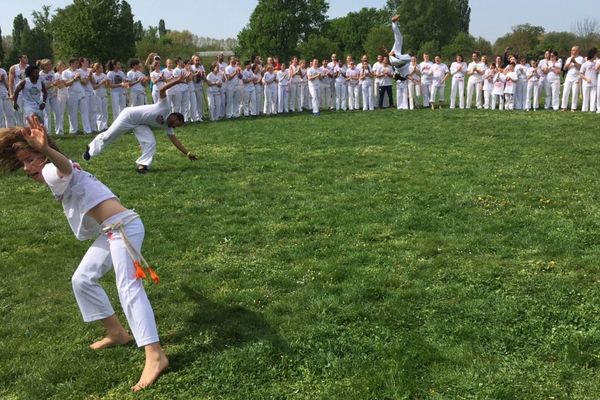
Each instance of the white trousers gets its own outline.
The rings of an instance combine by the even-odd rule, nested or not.
[[[315,85],[312,85],[309,83],[308,87],[311,98],[312,110],[313,114],[318,114],[320,111],[320,90],[319,86]]]
[[[68,99],[69,121],[70,128],[69,132],[72,134],[76,133],[78,129],[78,114],[80,114],[82,121],[83,129],[85,133],[91,133],[91,128],[89,122],[89,101],[85,94],[75,94],[69,93]]]
[[[180,92],[181,98],[181,102],[180,111],[177,111],[184,115],[184,121],[189,123],[190,119],[190,92],[187,90],[184,91]]]
[[[62,113],[64,113],[64,105],[61,106],[60,99],[56,93],[48,96],[46,108],[44,110],[44,124],[48,133],[52,132],[52,120],[54,120],[54,133],[59,134],[59,127],[63,128],[59,123],[63,123]],[[61,129],[60,133],[62,133]]]
[[[244,116],[256,115],[256,100],[254,88],[254,84],[249,84],[249,86],[244,89],[243,96],[243,108]]]
[[[97,99],[93,92],[89,93],[87,91],[85,97],[87,101],[89,113],[88,114],[90,130],[94,131],[96,130],[98,109]]]
[[[450,109],[454,109],[456,105],[456,98],[458,95],[459,103],[459,108],[463,110],[465,106],[464,97],[464,77],[453,77],[452,80],[450,100]]]
[[[492,90],[483,90],[483,95],[484,101],[483,108],[486,110],[490,109],[491,99],[493,97],[492,92]]]
[[[482,105],[482,82],[473,78],[469,78],[467,85],[467,92],[466,107],[467,109],[471,108],[473,95],[475,92],[476,102],[476,107],[481,109]]]
[[[408,81],[402,81],[398,80],[396,83],[396,102],[398,110],[409,110],[408,91]]]
[[[298,82],[291,82],[290,85],[289,95],[290,101],[290,106],[289,108],[291,112],[300,111],[302,110],[301,102],[299,94],[300,94],[300,83]]]
[[[130,94],[130,103],[129,105],[133,107],[138,106],[145,105],[146,101],[146,94],[145,92],[141,92],[131,91]]]
[[[239,117],[239,112],[240,102],[239,91],[236,84],[235,88],[230,82],[226,90],[226,100],[227,104],[226,105],[227,109],[226,110],[226,117],[229,118],[235,117]]]
[[[264,106],[263,101],[264,103],[264,85],[262,84],[255,84],[255,91],[256,105],[255,109],[256,115],[261,115],[262,111],[263,113]]]
[[[277,114],[277,105],[275,101],[277,92],[277,83],[272,83],[265,86],[264,91],[265,98],[264,107],[264,113],[267,115],[273,114]]]
[[[12,101],[7,97],[3,98],[0,98],[0,128],[7,128],[16,126],[15,119],[15,114]]]
[[[220,91],[212,92],[209,89],[208,94],[208,104],[209,114],[212,121],[216,121],[216,120],[220,119],[221,95]]]
[[[151,96],[153,100],[153,104],[157,104],[159,100],[160,96],[160,92],[157,90],[156,89],[156,85],[154,85],[153,88],[151,95]]]
[[[348,108],[350,111],[359,109],[360,89],[358,84],[349,84],[347,85],[348,93]]]
[[[443,104],[445,99],[445,84],[437,83],[437,82],[431,84],[430,95],[430,104],[434,104],[437,100],[438,101]]]
[[[341,110],[346,111],[347,109],[347,86],[345,82],[340,82],[336,81],[335,83],[336,103],[336,110]]]
[[[130,121],[129,116],[131,109],[130,107],[122,112],[107,130],[97,135],[89,144],[89,154],[93,157],[99,154],[123,134],[128,132],[133,131],[141,147],[142,155],[135,161],[139,165],[151,166],[154,154],[156,150],[156,142],[154,135],[149,127],[145,125],[137,125]]]
[[[117,118],[121,111],[125,109],[126,105],[126,95],[124,91],[111,91],[111,101],[113,122]]]
[[[189,119],[187,119],[191,122],[199,121],[200,119],[198,115],[196,92],[195,90],[188,90],[187,94],[188,98],[188,105],[185,109],[185,110],[189,115]],[[184,120],[185,118],[185,112],[184,114]]]
[[[571,81],[565,80],[563,87],[563,91],[561,108],[565,110],[568,106],[569,100],[569,95],[571,95],[571,110],[576,110],[577,109],[579,93],[579,81]]]
[[[100,96],[96,95],[96,104],[97,108],[96,121],[96,126],[98,131],[105,131],[108,127],[108,98],[106,95]]]
[[[491,105],[491,109],[493,110],[495,109],[497,104],[499,105],[499,110],[503,110],[504,108],[504,97],[503,95],[493,94],[492,96]]]
[[[416,83],[414,81],[410,80],[408,82],[409,106],[409,107],[412,111],[416,106],[416,104],[417,98],[421,96],[421,87],[420,82]]]
[[[72,277],[72,285],[74,294],[84,321],[91,322],[107,318],[115,314],[114,310],[106,293],[98,281],[113,267],[115,273],[117,289],[121,305],[134,338],[139,347],[159,342],[159,338],[153,311],[144,289],[142,280],[135,277],[135,268],[119,231],[112,231],[98,237],[87,251]],[[138,217],[124,226],[125,233],[136,250],[140,251],[145,233],[143,224]],[[104,224],[113,224],[134,213],[128,210],[117,214],[106,220]]]
[[[325,109],[330,108],[334,105],[331,101],[331,89],[330,85],[327,81],[326,83],[321,83],[320,87],[321,95],[321,102],[320,106]]]
[[[505,93],[505,110],[514,110],[515,104],[515,95],[510,93]]]
[[[197,121],[201,121],[204,115],[204,97],[203,88],[201,84],[200,85],[196,85],[194,91],[196,103],[196,119]]]
[[[374,99],[373,92],[372,83],[366,83],[363,81],[361,88],[363,103],[363,111],[374,110]]]
[[[532,102],[533,104],[533,109],[536,110],[539,108],[539,82],[535,81],[528,81],[527,85],[527,89],[525,105],[525,110],[530,110],[532,107]],[[533,103],[532,101],[533,97]]]
[[[285,85],[278,85],[278,112],[280,113],[289,111],[289,86]]]
[[[516,82],[515,89],[515,109],[517,110],[521,110],[525,109],[525,105],[527,88],[527,81],[519,80]]]
[[[423,105],[424,107],[428,107],[430,106],[429,101],[430,103],[430,94],[431,82],[425,82],[421,81],[421,92],[423,101]]]
[[[583,102],[582,107],[582,111],[585,112],[589,111],[596,112],[596,86],[582,86],[582,93],[583,97],[582,102]]]
[[[393,56],[389,56],[389,60],[391,65],[397,68],[401,68],[406,65],[410,63],[411,56],[407,54],[402,54],[403,37],[396,23],[392,23],[392,28],[394,35],[395,40],[393,45],[392,50],[396,54]]]

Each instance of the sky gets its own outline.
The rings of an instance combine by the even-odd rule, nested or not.
[[[600,0],[543,0],[543,7],[540,0],[470,0],[471,14],[470,33],[476,37],[482,37],[493,43],[499,37],[511,31],[512,26],[527,23],[543,27],[548,31],[572,31],[573,24],[586,18],[600,19]],[[165,7],[165,0],[127,0],[132,8],[135,20],[141,20],[144,27],[151,25],[156,26],[161,18],[165,20],[167,29],[178,30],[188,30],[197,35],[221,39],[233,37],[248,23],[250,16],[258,1],[250,0],[211,1],[205,0],[182,0],[175,2],[173,7]],[[10,35],[12,31],[12,22],[15,16],[21,13],[32,23],[31,13],[35,10],[40,10],[44,4],[52,4],[52,10],[72,4],[72,0],[27,0],[22,2],[16,1],[2,1],[0,17],[0,26],[3,35]],[[341,17],[352,11],[357,11],[364,7],[382,8],[385,4],[386,0],[329,0],[330,7],[328,13],[329,18]]]

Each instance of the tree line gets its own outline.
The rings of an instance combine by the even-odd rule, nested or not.
[[[471,11],[468,0],[388,0],[382,8],[363,8],[339,18],[328,19],[329,2],[325,0],[259,0],[246,26],[241,29],[236,39],[220,40],[197,36],[188,31],[168,30],[163,19],[155,26],[143,27],[141,21],[135,21],[131,7],[125,0],[73,0],[72,4],[51,12],[50,5],[32,13],[32,26],[21,13],[14,18],[12,35],[4,37],[0,49],[0,59],[7,63],[15,62],[19,54],[27,53],[32,60],[44,58],[65,60],[73,56],[85,56],[95,60],[118,59],[124,61],[134,57],[143,59],[152,51],[164,57],[188,56],[199,51],[234,49],[237,54],[249,58],[252,54],[275,55],[286,61],[292,54],[305,58],[327,58],[331,53],[375,56],[393,45],[393,37],[390,27],[390,17],[398,12],[404,37],[404,49],[406,53],[417,54],[427,53],[440,55],[446,60],[453,59],[455,54],[469,55],[474,49],[486,54],[502,54],[508,46],[514,53],[528,57],[538,57],[550,47],[565,55],[573,44],[579,44],[584,50],[594,46],[600,47],[600,25],[596,19],[587,19],[574,23],[571,32],[546,32],[544,27],[527,24],[518,25],[492,43],[481,37],[477,38],[469,33]]]

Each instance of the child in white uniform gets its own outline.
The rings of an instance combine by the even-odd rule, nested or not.
[[[80,81],[84,89],[84,99],[83,101],[87,103],[88,114],[87,125],[85,119],[83,122],[84,128],[84,132],[86,132],[86,124],[90,131],[94,131],[96,129],[97,111],[97,104],[93,89],[93,78],[92,76],[93,72],[90,68],[90,63],[89,59],[83,57],[79,59],[80,67],[77,71],[80,73]]]
[[[219,72],[219,66],[217,62],[214,62],[211,67],[211,71],[206,78],[207,87],[208,95],[208,102],[209,114],[212,121],[216,121],[220,119],[221,99],[222,76]]]
[[[525,110],[528,111],[532,108],[532,102],[533,104],[533,110],[536,111],[539,105],[540,78],[540,70],[538,64],[536,60],[531,60],[530,65],[526,72],[527,80],[527,88],[525,104]]]
[[[583,98],[582,111],[585,112],[589,111],[596,112],[596,105],[597,73],[595,69],[597,49],[595,48],[591,48],[588,53],[587,60],[583,64],[580,71],[580,75],[582,80],[582,90]]]
[[[346,70],[345,66],[342,65],[342,61],[340,58],[333,67],[333,74],[335,81],[335,109],[338,111],[342,110],[343,111],[347,111],[347,90],[345,74]]]
[[[54,81],[55,81],[55,74],[52,68],[53,68],[52,62],[48,59],[42,59],[39,64],[42,69],[40,73],[40,79],[42,82],[48,93],[48,105],[45,109],[44,118],[44,125],[48,132],[52,132],[51,125],[53,118],[55,125],[55,132],[58,132],[58,128],[57,124],[58,118],[58,114],[61,110],[58,98],[58,91]]]
[[[492,63],[490,67],[485,72],[482,78],[483,80],[483,91],[484,101],[483,108],[486,110],[490,109],[492,96],[494,85],[493,79],[497,72],[496,64]]]
[[[467,109],[471,108],[473,96],[475,93],[476,101],[476,107],[481,110],[482,106],[482,101],[481,97],[482,91],[482,77],[485,70],[484,66],[481,61],[479,52],[474,52],[472,55],[472,62],[468,64],[467,74],[468,78],[467,87],[467,92],[466,107]]]
[[[83,155],[84,160],[88,161],[99,154],[108,146],[124,133],[132,131],[140,145],[142,154],[136,161],[138,173],[146,173],[151,165],[156,148],[156,141],[151,128],[160,128],[165,127],[170,140],[176,148],[192,161],[197,160],[196,156],[185,148],[174,134],[174,128],[181,126],[184,122],[183,114],[177,113],[171,113],[167,99],[166,91],[176,85],[186,86],[186,76],[182,75],[178,78],[173,80],[160,89],[160,99],[157,104],[126,108],[106,131],[97,135],[93,141],[88,145]]]
[[[419,65],[417,62],[417,58],[414,56],[412,56],[408,71],[407,79],[408,83],[409,105],[409,109],[413,110],[417,105],[417,100],[421,95],[421,73]]]
[[[66,64],[62,61],[59,61],[56,67],[55,78],[54,82],[57,88],[57,93],[58,103],[59,109],[57,113],[56,128],[57,129],[56,134],[59,135],[64,135],[64,117],[65,109],[67,105],[68,101],[68,90],[62,77],[62,74],[67,68]]]
[[[421,72],[421,90],[423,101],[423,107],[429,107],[430,92],[431,78],[431,73],[430,69],[433,64],[430,60],[429,54],[423,53],[423,61],[419,64],[419,68]]]
[[[152,82],[152,93],[151,93],[154,104],[158,103],[159,99],[159,92],[161,87],[165,85],[166,81],[164,74],[161,70],[160,60],[155,60],[152,65],[152,71],[150,74],[150,79]]]
[[[277,114],[277,103],[276,105],[277,89],[276,76],[273,72],[273,66],[270,64],[268,64],[262,79],[263,79],[264,89],[264,95],[265,99],[264,106],[264,112],[266,115]]]
[[[307,72],[308,88],[310,93],[311,99],[312,109],[313,115],[318,116],[320,115],[320,87],[321,73],[319,67],[318,59],[314,58],[312,62],[310,67]]]
[[[242,73],[242,81],[244,85],[243,100],[243,110],[244,116],[256,115],[256,101],[254,80],[255,78],[254,73],[252,70],[252,65],[251,61],[246,61],[244,70]]]
[[[348,108],[350,111],[359,109],[359,96],[360,90],[359,85],[360,71],[356,68],[353,60],[351,60],[346,71],[346,79],[348,90]]]
[[[121,63],[118,61],[110,60],[107,64],[107,76],[109,83],[109,87],[111,90],[111,97],[112,115],[113,121],[117,118],[120,113],[126,106],[126,97],[127,79],[125,74],[121,68]]]
[[[143,67],[138,59],[134,59],[130,61],[130,70],[127,75],[128,86],[130,90],[130,101],[129,105],[133,107],[147,104],[146,103],[146,85],[148,79],[142,71]]]
[[[551,90],[551,103],[553,110],[557,111],[560,107],[560,75],[562,71],[562,60],[558,59],[558,53],[555,51],[553,51],[547,64],[548,68],[547,80]]]
[[[78,115],[81,114],[82,124],[84,129],[84,133],[88,134],[91,133],[91,128],[89,125],[89,102],[86,101],[84,88],[82,83],[82,79],[78,70],[79,65],[79,61],[76,57],[69,60],[69,68],[63,71],[62,75],[62,79],[68,89],[68,97],[69,127],[69,134],[76,134],[78,129]]]
[[[464,97],[464,77],[468,67],[464,60],[462,55],[458,54],[456,57],[455,62],[452,63],[450,67],[450,72],[452,76],[452,81],[450,103],[450,109],[454,109],[456,105],[456,98],[458,95],[459,101],[459,108],[463,110],[465,106]]]
[[[278,112],[280,113],[285,112],[286,114],[289,110],[289,93],[290,77],[289,72],[284,63],[281,63],[281,67],[279,72],[277,72],[278,90]]]
[[[359,75],[359,79],[361,83],[361,88],[363,103],[363,111],[370,111],[374,110],[373,82],[373,77],[374,75],[369,64],[368,65],[368,61],[363,61],[361,70]]]
[[[206,77],[205,67],[201,64],[201,60],[199,56],[195,55],[192,58],[192,62],[191,69],[193,73],[194,92],[195,96],[196,104],[196,119],[199,123],[203,120],[204,112],[204,96],[203,83]]]
[[[505,101],[505,109],[510,110],[514,110],[515,104],[515,96],[516,86],[518,79],[518,75],[515,69],[515,64],[511,63],[506,68],[504,72],[506,78],[504,91]]]
[[[500,68],[497,68],[497,71],[493,78],[492,100],[491,104],[491,108],[493,111],[496,107],[497,103],[501,112],[504,108],[504,94],[505,80],[505,76],[503,72]]]
[[[119,321],[107,295],[98,280],[113,267],[115,273],[119,298],[133,336],[138,346],[144,348],[146,355],[145,365],[139,381],[130,389],[136,392],[154,383],[159,376],[168,366],[168,360],[160,345],[154,314],[140,278],[146,275],[139,262],[147,266],[141,255],[141,249],[144,236],[144,227],[138,215],[133,211],[126,209],[109,189],[90,174],[83,171],[66,158],[48,138],[43,125],[33,117],[28,120],[31,128],[17,128],[0,130],[0,171],[10,171],[22,167],[27,175],[38,182],[47,184],[57,201],[61,202],[72,231],[79,240],[96,239],[81,261],[72,278],[73,291],[82,315],[85,322],[100,321],[106,331],[106,336],[89,347],[95,350],[126,344],[132,339]],[[148,266],[148,271],[153,279],[158,283],[158,276]]]
[[[95,123],[98,131],[101,132],[108,129],[108,95],[107,91],[108,83],[108,79],[104,71],[102,63],[95,63],[93,66],[93,87],[96,100],[96,119]]]

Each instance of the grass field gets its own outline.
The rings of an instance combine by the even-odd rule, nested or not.
[[[444,111],[325,113],[318,119],[307,114],[190,125],[178,131],[180,139],[201,158],[191,164],[169,142],[161,131],[154,169],[144,177],[135,173],[136,140],[129,134],[84,167],[108,185],[128,207],[135,207],[146,223],[145,255],[163,279],[160,285],[147,285],[171,368],[155,385],[137,396],[128,392],[142,368],[143,352],[133,346],[94,352],[86,346],[103,334],[99,326],[83,324],[71,291],[70,277],[89,244],[77,242],[47,188],[28,179],[21,173],[0,177],[1,224],[0,229],[0,399],[374,399],[595,399],[600,391],[600,173],[598,116],[579,113]],[[78,162],[89,137],[60,138],[59,146]],[[112,273],[103,282],[119,311]]]

